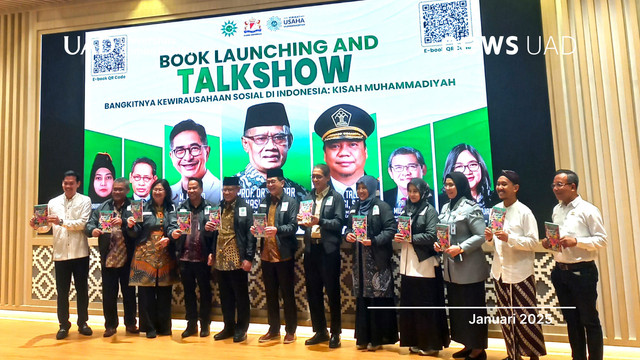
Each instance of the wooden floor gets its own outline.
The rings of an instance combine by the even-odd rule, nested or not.
[[[214,341],[211,336],[206,338],[191,337],[184,340],[179,336],[186,326],[186,321],[173,320],[173,336],[147,339],[142,335],[125,335],[123,325],[118,329],[118,333],[110,338],[103,338],[103,318],[91,315],[89,325],[94,329],[94,335],[90,337],[79,335],[76,326],[72,326],[68,339],[59,341],[54,338],[58,328],[55,314],[47,313],[25,312],[0,310],[0,359],[119,359],[192,359],[201,358],[242,360],[243,359],[316,359],[329,360],[356,359],[360,360],[375,359],[414,359],[423,358],[416,355],[410,355],[407,348],[401,348],[397,345],[384,346],[383,350],[375,352],[360,351],[356,350],[352,330],[344,330],[342,338],[342,348],[330,350],[326,344],[306,347],[303,341],[312,335],[310,327],[298,327],[298,340],[293,344],[284,345],[278,341],[260,345],[256,339],[267,330],[267,325],[259,324],[251,324],[248,339],[245,343],[234,344],[231,339],[220,341]],[[640,359],[640,348],[607,347],[605,349],[605,359],[616,360]],[[547,359],[571,360],[568,344],[547,342]],[[505,358],[504,342],[500,339],[489,339],[488,359],[496,360]],[[459,344],[453,343],[451,347],[440,352],[438,359],[451,359],[451,354],[462,348]],[[223,324],[215,321],[212,325],[212,334],[221,330]],[[423,357],[427,359],[436,359],[436,357]]]

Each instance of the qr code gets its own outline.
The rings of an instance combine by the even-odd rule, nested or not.
[[[465,0],[451,1],[427,2],[420,3],[421,19],[422,46],[441,45],[445,38],[452,38],[457,41],[470,36],[470,20],[469,3]]]
[[[127,37],[123,35],[124,36],[118,36],[96,39],[92,40],[93,51],[92,56],[92,75],[118,74],[127,72]]]

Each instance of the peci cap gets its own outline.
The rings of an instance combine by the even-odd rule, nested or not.
[[[267,169],[266,176],[267,179],[271,178],[276,177],[284,178],[283,171],[281,168],[275,168],[273,169]]]
[[[375,124],[373,119],[367,112],[356,106],[347,104],[340,104],[331,107],[322,113],[316,121],[314,128],[315,132],[321,137],[324,142],[335,140],[345,140],[347,139],[364,140],[375,130]]]
[[[249,129],[261,126],[290,126],[284,105],[282,103],[274,102],[251,105],[247,110],[244,128],[245,133]]]
[[[224,177],[223,180],[223,186],[238,186],[240,185],[240,181],[239,177],[235,176],[231,176],[233,177]]]

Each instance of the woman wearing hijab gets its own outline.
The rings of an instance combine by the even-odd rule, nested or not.
[[[115,171],[111,156],[107,153],[97,153],[94,159],[90,176],[90,181],[88,193],[90,198],[94,204],[103,202],[110,198],[115,177]]]
[[[439,219],[439,223],[449,225],[450,245],[444,252],[436,241],[433,248],[437,251],[443,251],[444,278],[447,288],[448,306],[453,307],[485,307],[485,281],[489,275],[489,267],[481,246],[485,239],[484,234],[485,224],[481,208],[476,203],[471,194],[468,181],[465,175],[459,172],[451,172],[445,176],[444,189],[450,201],[443,206]],[[488,327],[486,323],[478,324],[476,319],[486,316],[486,310],[466,309],[451,310],[450,313],[451,339],[464,345],[464,349],[453,354],[453,358],[477,359],[486,360],[487,356],[485,350],[488,345]]]
[[[353,277],[354,293],[356,297],[356,318],[355,333],[357,349],[375,351],[381,348],[383,344],[393,344],[398,341],[397,323],[395,310],[369,310],[369,306],[394,306],[394,287],[391,258],[393,253],[392,240],[397,228],[392,209],[386,203],[375,196],[377,188],[377,180],[371,176],[366,175],[358,179],[356,191],[359,199],[351,207],[346,237],[346,241],[354,244]],[[362,241],[357,241],[352,227],[354,214],[366,216],[367,226],[367,239]]]
[[[395,235],[394,240],[402,243],[400,267],[401,280],[400,299],[400,306],[445,306],[444,293],[444,282],[438,254],[434,249],[434,244],[436,240],[436,225],[438,221],[438,215],[435,209],[428,201],[429,188],[426,182],[419,178],[413,178],[407,186],[408,196],[408,201],[401,215],[411,217],[411,238],[408,243],[399,232]],[[421,355],[436,356],[443,347],[448,347],[450,342],[449,332],[445,309],[432,310],[401,310],[399,319],[400,337],[400,346],[409,346],[412,353],[417,353]]]
[[[518,201],[517,194],[519,187],[519,176],[516,172],[509,170],[503,170],[496,182],[496,191],[502,202],[495,207],[506,209],[502,230],[497,229],[494,233],[491,228],[485,228],[485,240],[495,246],[495,252],[490,275],[495,279],[495,286],[497,294],[497,302],[499,307],[536,307],[536,298],[534,272],[535,248],[538,243],[538,230],[537,223],[530,209],[525,205]],[[501,325],[509,360],[521,360],[523,355],[533,359],[537,359],[546,353],[541,325],[535,321],[529,323],[520,319],[538,318],[536,308],[515,310],[499,309],[497,314],[502,318],[508,319],[512,318],[517,320]]]

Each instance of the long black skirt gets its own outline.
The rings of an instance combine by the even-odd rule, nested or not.
[[[450,309],[449,314],[452,340],[462,344],[467,348],[476,349],[486,349],[488,346],[488,325],[485,323],[477,324],[476,317],[481,317],[484,319],[487,314],[486,308],[482,309]],[[446,282],[448,305],[451,307],[486,307],[485,292],[485,281],[469,284],[458,284]]]
[[[395,306],[393,298],[374,298],[356,297],[356,313],[355,336],[357,345],[366,345],[370,343],[374,346],[388,344],[395,344],[398,340],[398,332],[396,311],[394,309],[386,310],[378,310],[368,309],[369,306]]]
[[[423,350],[440,350],[449,346],[450,340],[446,311],[442,309],[419,309],[411,310],[403,309],[399,310],[400,346],[417,347]],[[414,277],[401,275],[401,306],[423,306],[444,307],[445,303],[444,294],[444,283],[441,270],[437,268],[435,278]]]

